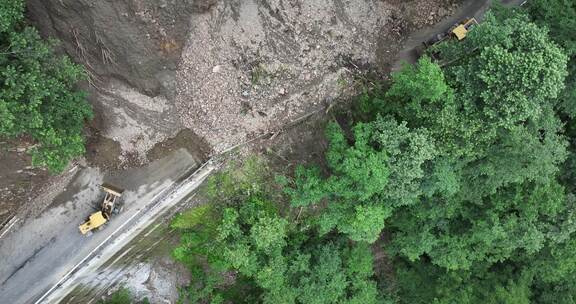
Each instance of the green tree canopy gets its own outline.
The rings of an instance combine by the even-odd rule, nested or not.
[[[443,67],[425,57],[393,74],[388,92],[377,90],[361,95],[361,112],[350,130],[344,130],[336,123],[329,123],[326,134],[330,145],[325,155],[327,167],[297,167],[293,178],[280,178],[285,188],[283,194],[273,199],[261,187],[247,186],[243,194],[216,201],[227,202],[226,208],[210,210],[196,209],[197,215],[182,216],[173,222],[184,230],[182,245],[175,252],[175,257],[194,265],[206,260],[212,270],[237,272],[235,286],[224,290],[221,282],[203,270],[203,288],[196,289],[197,299],[230,300],[230,289],[242,294],[251,302],[312,303],[370,303],[396,300],[400,303],[574,303],[576,296],[576,244],[573,240],[576,227],[575,167],[576,155],[569,143],[576,130],[570,122],[567,133],[557,111],[565,106],[564,82],[567,72],[566,46],[519,10],[499,10],[488,14],[485,21],[472,29],[465,41],[448,40],[433,48],[442,58]],[[378,289],[374,281],[373,256],[368,244],[383,245],[386,254],[378,254],[379,263],[391,262],[396,273],[390,281],[380,278]],[[238,189],[246,184],[230,180],[218,189]],[[199,216],[210,215],[214,220],[198,220]],[[379,291],[395,293],[385,298]],[[293,213],[298,210],[294,221],[289,215]]]
[[[438,48],[444,58],[452,56],[459,59],[445,68],[446,80],[453,92],[452,103],[443,103],[446,109],[435,112],[451,114],[418,121],[414,125],[429,129],[439,150],[439,156],[428,163],[429,173],[422,182],[427,194],[420,203],[397,212],[390,220],[394,235],[393,242],[395,251],[413,260],[425,255],[435,264],[451,270],[468,269],[477,263],[487,262],[494,263],[504,261],[520,251],[534,253],[542,249],[554,228],[542,223],[555,219],[560,210],[566,210],[564,190],[554,179],[566,157],[567,142],[562,135],[562,125],[553,110],[566,73],[566,56],[547,36],[546,31],[533,24],[523,15],[513,15],[503,20],[503,15],[489,14],[484,23],[476,27],[464,42],[449,42]],[[457,132],[448,133],[449,126]],[[424,77],[413,77],[414,81]]]
[[[397,123],[393,117],[378,117],[374,122],[357,124],[354,128],[354,144],[349,144],[342,130],[335,122],[328,125],[327,134],[330,143],[326,156],[331,172],[330,178],[322,179],[316,169],[298,169],[293,187],[287,190],[294,207],[318,203],[325,198],[328,205],[317,221],[321,233],[325,234],[335,229],[348,235],[352,240],[358,241],[375,242],[384,227],[385,221],[398,206],[414,204],[422,191],[420,181],[424,174],[423,163],[435,156],[434,146],[425,130],[410,131],[405,123]]]
[[[236,180],[240,186],[230,191],[215,193],[215,201],[220,203],[198,207],[178,216],[171,225],[182,232],[180,246],[174,250],[174,257],[190,266],[197,280],[190,287],[188,297],[193,302],[211,301],[211,303],[229,300],[238,303],[315,303],[319,304],[338,303],[378,303],[378,292],[374,279],[372,255],[370,248],[364,243],[350,243],[348,239],[338,234],[321,235],[305,221],[301,223],[291,223],[278,213],[278,204],[271,201],[271,192],[260,190],[254,191],[255,187],[235,178],[244,174],[226,173],[216,178],[220,180]],[[235,283],[231,286],[224,286],[222,272],[236,272]],[[239,205],[234,198],[243,198]]]
[[[439,45],[437,49],[444,58],[452,63],[444,69],[447,80],[455,92],[455,118],[452,126],[456,131],[451,141],[460,144],[464,156],[476,157],[486,153],[487,149],[495,142],[500,135],[501,129],[507,130],[529,122],[541,120],[542,115],[556,106],[558,96],[564,88],[564,80],[567,74],[566,69],[567,58],[562,49],[550,40],[545,29],[539,27],[533,23],[523,14],[512,15],[488,13],[484,22],[474,28],[463,42],[453,41]]]
[[[520,11],[498,11],[488,15],[485,22],[475,28],[464,42],[448,42],[435,48],[449,65],[443,68],[445,80],[451,88],[439,104],[443,107],[422,119],[406,117],[412,127],[427,128],[437,144],[438,156],[427,164],[428,171],[423,180],[425,194],[419,204],[398,209],[388,220],[389,231],[393,233],[389,251],[405,258],[397,264],[401,303],[573,303],[575,270],[571,239],[574,232],[574,198],[556,178],[567,155],[568,142],[563,134],[563,125],[555,111],[562,102],[567,59],[563,50],[550,40],[546,29],[536,26]],[[395,104],[404,97],[406,106],[396,105],[388,109],[388,114],[406,116],[405,112],[394,110],[411,108],[412,96],[403,97],[393,96]],[[424,111],[435,108],[425,104]]]
[[[576,2],[569,0],[535,0],[527,2],[528,11],[530,15],[537,24],[548,28],[550,37],[563,46],[568,56],[572,56],[576,55],[576,36],[573,34],[576,29]]]
[[[11,0],[0,3],[0,85],[0,135],[12,137],[27,135],[38,143],[32,152],[32,161],[34,165],[47,167],[54,173],[61,172],[71,159],[84,153],[83,125],[86,120],[92,118],[92,112],[83,92],[77,91],[75,87],[78,81],[84,79],[85,75],[81,67],[72,63],[67,57],[55,55],[52,50],[52,43],[46,43],[39,36],[36,30],[23,24],[23,2],[19,0]]]
[[[560,99],[560,109],[574,119],[576,115],[576,35],[573,34],[576,32],[576,2],[569,0],[535,0],[527,2],[528,11],[531,17],[536,23],[549,29],[549,35],[555,42],[564,47],[565,52],[571,58],[568,67],[569,74],[566,83],[566,87]]]

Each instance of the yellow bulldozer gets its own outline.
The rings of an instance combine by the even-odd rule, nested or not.
[[[472,27],[478,25],[478,21],[474,18],[469,18],[456,25],[452,28],[451,32],[454,37],[460,41],[464,39],[465,38]]]
[[[436,35],[425,41],[414,49],[418,58],[423,55],[429,47],[449,39],[455,39],[459,41],[464,40],[467,36],[472,27],[479,24],[475,18],[466,18],[460,22],[453,25],[446,31]],[[442,61],[437,52],[428,51],[428,55],[435,61]]]
[[[459,41],[465,39],[467,35],[471,28],[479,24],[475,18],[467,18],[456,24],[455,24],[446,31],[442,33],[436,35],[424,42],[425,47],[429,47],[443,41],[451,38],[455,38]]]
[[[112,215],[118,213],[122,207],[120,203],[120,198],[124,190],[116,187],[105,183],[100,186],[105,193],[104,198],[100,206],[100,210],[94,213],[89,216],[85,223],[81,224],[79,227],[80,232],[84,235],[95,229],[99,229],[100,228],[109,221]]]

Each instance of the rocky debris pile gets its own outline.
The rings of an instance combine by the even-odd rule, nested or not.
[[[454,0],[447,0],[443,1],[424,1],[410,2],[408,10],[410,11],[409,15],[412,22],[412,26],[416,29],[435,24],[444,18],[450,15],[457,9],[459,4],[462,1]]]
[[[190,21],[197,14],[209,9],[217,0],[120,0],[116,1],[70,0],[32,0],[27,3],[30,18],[44,36],[56,38],[61,41],[60,47],[77,62],[85,66],[89,76],[89,85],[85,87],[94,108],[95,118],[91,125],[94,134],[108,138],[118,143],[120,150],[107,148],[109,143],[98,138],[89,138],[90,148],[89,155],[91,163],[98,163],[103,158],[90,151],[100,151],[104,153],[116,153],[113,157],[121,163],[120,167],[143,165],[148,161],[146,154],[154,145],[176,135],[182,128],[174,111],[175,73],[190,25]],[[99,143],[106,144],[100,148]]]
[[[354,70],[370,67],[383,74],[389,66],[400,46],[410,24],[425,25],[431,12],[438,12],[432,20],[437,20],[451,11],[450,7],[439,10],[446,0],[401,2],[389,1],[350,1],[346,2],[333,0],[311,1],[270,1],[262,2],[248,0],[232,3],[219,2],[205,13],[193,19],[187,45],[183,51],[181,64],[177,73],[176,104],[183,125],[207,140],[217,152],[254,136],[274,129],[324,104],[326,100],[346,99],[356,93],[352,85]],[[406,9],[414,9],[416,14]]]
[[[101,119],[101,133],[119,144],[121,150],[120,159],[121,163],[132,163],[136,165],[147,162],[146,153],[156,144],[176,135],[181,128],[173,103],[163,96],[150,97],[118,82],[113,82],[106,88],[107,94],[102,96],[100,100],[103,113],[105,113]]]
[[[248,0],[234,4],[218,3],[208,12],[192,20],[192,28],[178,73],[176,105],[183,124],[208,141],[218,152],[249,137],[275,128],[321,105],[326,101],[354,94],[350,89],[353,79],[349,66],[366,66],[375,63],[380,33],[386,30],[392,8],[383,1],[352,1],[345,3],[338,1],[268,1],[264,3]]]
[[[249,137],[275,128],[329,101],[354,95],[352,69],[371,67],[380,72],[386,72],[410,27],[419,27],[436,21],[451,11],[455,0],[418,0],[409,2],[394,0],[345,1],[333,0],[305,1],[298,0],[240,1],[190,0],[130,0],[106,1],[30,0],[28,4],[29,15],[45,36],[55,37],[62,41],[62,48],[78,62],[85,65],[91,77],[91,94],[96,116],[93,126],[103,136],[118,142],[122,152],[116,157],[123,164],[138,165],[147,162],[146,153],[156,144],[172,137],[184,128],[188,128],[204,139],[217,152]]]

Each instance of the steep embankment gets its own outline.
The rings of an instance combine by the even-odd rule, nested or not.
[[[208,9],[213,1],[138,1],[132,0],[110,1],[94,1],[30,0],[28,4],[29,17],[36,25],[44,36],[57,38],[63,50],[75,60],[85,66],[90,77],[89,94],[96,113],[89,144],[88,156],[96,165],[116,166],[120,163],[134,165],[147,161],[146,152],[157,143],[174,136],[182,129],[173,105],[175,86],[175,74],[186,39],[192,16]]]
[[[121,150],[120,163],[131,165],[146,162],[148,151],[156,144],[176,135],[183,128],[187,128],[206,140],[209,147],[219,150],[257,134],[279,127],[283,123],[326,103],[354,94],[354,74],[364,72],[369,65],[382,75],[388,70],[406,34],[417,28],[430,24],[451,13],[457,1],[448,0],[404,2],[400,1],[378,1],[346,2],[338,0],[306,1],[206,1],[135,0],[103,1],[30,0],[29,15],[45,36],[54,37],[62,41],[63,49],[77,61],[85,65],[90,73],[92,102],[97,112],[93,132],[104,136],[93,136],[88,151],[89,159],[99,165],[117,165],[116,153]],[[206,145],[198,143],[199,150],[206,151]],[[200,142],[195,136],[189,141]]]

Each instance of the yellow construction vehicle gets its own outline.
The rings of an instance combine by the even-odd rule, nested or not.
[[[466,20],[465,20],[459,24],[455,25],[455,27],[453,27],[451,31],[452,35],[458,39],[460,41],[464,39],[467,35],[469,31],[473,26],[478,25],[478,23],[475,18],[470,18]]]
[[[100,228],[110,219],[112,215],[120,211],[121,207],[119,201],[122,194],[124,190],[111,185],[106,183],[101,185],[102,190],[105,191],[105,196],[100,206],[100,210],[94,213],[89,216],[85,223],[81,224],[79,227],[80,232],[85,235],[86,234],[94,229]]]
[[[468,33],[473,26],[478,25],[477,19],[473,18],[467,18],[451,27],[446,31],[442,33],[436,35],[424,42],[424,47],[429,47],[433,45],[448,39],[451,38],[455,38],[460,41],[466,38]]]
[[[479,24],[475,18],[467,18],[462,21],[452,26],[446,31],[436,35],[425,41],[420,45],[415,48],[415,52],[418,58],[419,57],[426,53],[427,49],[432,46],[448,39],[456,39],[460,41],[464,40],[467,36],[472,27]],[[428,55],[434,60],[441,61],[438,53],[428,51]]]

